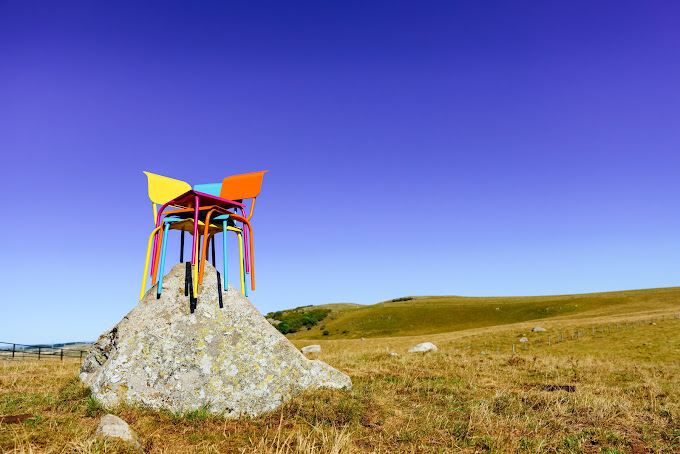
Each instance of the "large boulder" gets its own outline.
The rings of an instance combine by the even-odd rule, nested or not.
[[[255,307],[238,291],[232,287],[222,291],[222,309],[219,302],[216,270],[207,263],[203,283],[199,285],[198,300],[195,310],[191,313],[189,298],[185,294],[185,264],[178,264],[164,277],[162,297],[157,299],[155,286],[150,289],[139,304],[114,327],[100,336],[91,349],[81,368],[80,379],[92,389],[93,396],[108,407],[124,402],[139,403],[158,409],[163,408],[179,413],[206,407],[209,411],[231,417],[242,415],[254,416],[277,408],[284,401],[306,389],[319,387],[350,388],[352,383],[348,376],[318,360],[310,361],[261,315]]]

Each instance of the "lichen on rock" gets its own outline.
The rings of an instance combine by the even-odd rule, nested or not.
[[[200,286],[196,311],[190,313],[189,298],[184,295],[185,264],[178,264],[163,278],[163,291],[160,299],[156,299],[156,286],[151,288],[137,306],[112,329],[101,335],[92,348],[81,368],[81,380],[92,389],[93,395],[107,407],[123,402],[138,403],[179,413],[206,407],[213,413],[223,413],[226,417],[253,416],[276,409],[283,402],[306,389],[320,387],[351,388],[351,381],[347,375],[318,360],[310,361],[261,315],[242,293],[230,286],[222,294],[224,308],[219,308],[216,270],[207,263],[203,282]]]

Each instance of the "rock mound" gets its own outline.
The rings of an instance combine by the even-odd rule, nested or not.
[[[264,318],[240,292],[232,287],[222,291],[221,308],[218,293],[216,269],[206,263],[204,283],[200,285],[196,310],[191,314],[189,297],[185,295],[185,264],[178,264],[163,278],[163,291],[160,299],[156,299],[156,286],[151,288],[137,306],[114,327],[100,336],[91,349],[81,368],[80,379],[92,389],[93,395],[107,407],[121,402],[138,403],[179,413],[206,407],[213,413],[224,413],[226,417],[253,416],[276,409],[284,401],[308,388],[327,387],[337,388],[352,387],[348,376],[318,360],[310,361]]]

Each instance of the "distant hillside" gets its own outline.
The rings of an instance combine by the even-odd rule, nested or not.
[[[292,339],[341,339],[419,335],[440,333],[533,320],[564,317],[575,319],[617,314],[669,310],[680,307],[680,287],[569,295],[522,297],[471,297],[449,296],[424,296],[404,297],[368,306],[349,304],[310,306],[297,309],[308,311],[322,309],[330,310],[328,315],[315,326],[304,325],[297,332],[286,335]]]

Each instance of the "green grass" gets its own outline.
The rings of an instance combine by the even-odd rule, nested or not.
[[[511,324],[532,320],[538,323],[542,320],[568,319],[575,320],[624,313],[635,314],[654,308],[661,311],[670,310],[680,302],[680,288],[667,288],[573,295],[526,297],[469,297],[447,296],[418,296],[406,301],[390,301],[368,306],[348,305],[325,305],[313,307],[331,309],[331,314],[317,327],[287,335],[291,339],[324,339],[323,331],[328,330],[331,338],[352,339],[360,338],[406,336],[433,334]]]

